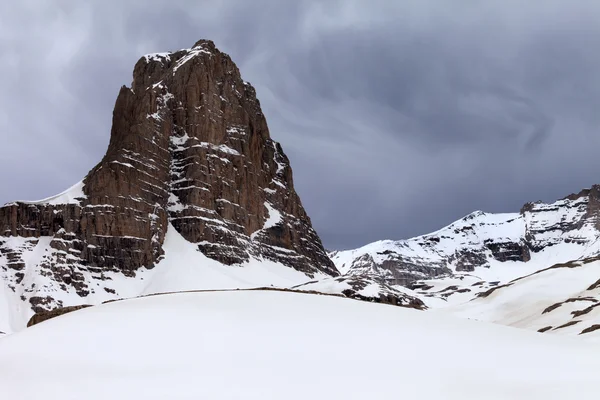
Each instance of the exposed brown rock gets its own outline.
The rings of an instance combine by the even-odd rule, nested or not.
[[[580,334],[585,334],[598,330],[600,330],[600,324],[595,324],[581,331]]]
[[[587,314],[594,310],[596,307],[600,306],[600,303],[596,303],[586,308],[585,309],[572,311],[571,313],[573,316],[573,318],[579,317],[583,315]]]
[[[556,303],[546,308],[542,313],[543,314],[550,312],[558,308],[564,304],[569,303],[585,301],[590,302],[596,303],[599,301],[594,298],[590,297],[580,297],[578,298],[570,298],[564,301]]]
[[[550,312],[560,307],[563,303],[564,302],[562,302],[551,305],[542,311],[542,314],[545,314]]]
[[[92,306],[90,305],[78,305],[76,306],[71,306],[53,309],[49,311],[41,311],[33,315],[27,323],[27,328],[32,326],[67,313],[79,310],[85,308]]]
[[[596,289],[600,287],[600,279],[598,280],[587,288],[588,292],[589,291]]]
[[[485,298],[489,296],[496,291],[503,288],[508,287],[512,285],[512,282],[507,284],[495,286],[485,291],[477,293],[476,296],[476,297],[481,298]]]
[[[553,329],[554,330],[562,329],[579,323],[582,321],[580,320],[573,320],[568,322]]]
[[[56,301],[50,296],[33,296],[29,298],[29,300],[32,310],[36,313],[42,313],[50,310],[56,308],[62,307],[62,301]]]

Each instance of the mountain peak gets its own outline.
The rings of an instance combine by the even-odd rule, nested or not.
[[[212,40],[204,39],[200,39],[192,46],[192,50],[193,49],[200,47],[211,50],[215,51],[217,50],[215,45],[213,41]]]
[[[15,292],[23,280],[25,270],[30,269],[50,278],[44,285],[30,281],[20,294],[36,308],[50,308],[54,303],[52,291],[73,289],[81,298],[95,293],[94,277],[102,277],[110,271],[134,277],[141,268],[151,269],[163,259],[165,234],[169,225],[207,257],[227,265],[243,265],[253,260],[266,260],[284,265],[312,277],[316,274],[338,275],[307,215],[294,188],[290,164],[280,145],[271,139],[267,124],[252,86],[243,81],[237,67],[230,57],[217,49],[212,41],[200,40],[189,49],[143,56],[134,67],[132,88],[121,88],[115,104],[109,147],[104,157],[88,174],[82,182],[63,194],[38,202],[12,203],[0,209],[0,231],[2,235],[33,240],[16,249],[0,236],[0,253],[8,254],[9,280]],[[29,246],[37,247],[40,242],[47,243],[43,257],[30,264],[24,258]],[[110,284],[106,284],[107,291],[116,291]]]

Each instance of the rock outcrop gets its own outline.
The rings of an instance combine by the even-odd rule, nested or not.
[[[380,282],[379,276],[359,275],[354,274],[336,277],[326,278],[315,281],[311,281],[301,285],[295,286],[291,289],[298,291],[305,291],[343,296],[349,298],[371,302],[394,305],[421,310],[426,310],[427,308],[424,302],[413,294],[405,292],[401,287],[388,285]]]
[[[48,278],[48,287],[25,287],[21,297],[31,301],[40,291],[73,290],[83,298],[98,289],[89,285],[90,279],[104,280],[108,271],[133,277],[140,268],[150,269],[161,260],[166,230],[169,224],[207,256],[226,265],[242,265],[252,258],[270,260],[300,271],[310,277],[318,273],[330,276],[339,275],[327,255],[295,190],[289,161],[279,144],[272,140],[254,88],[242,79],[239,70],[229,56],[219,51],[211,41],[201,40],[190,49],[144,56],[135,65],[131,87],[122,86],[115,104],[109,147],[104,157],[81,182],[63,194],[37,202],[14,202],[0,208],[0,265],[11,290],[21,284],[26,265],[22,255],[43,240],[48,246],[30,262],[35,264],[38,273]],[[30,304],[39,311],[56,307],[50,299]]]
[[[83,309],[92,306],[90,305],[77,305],[75,306],[71,306],[60,308],[53,309],[49,311],[44,310],[37,313],[33,315],[27,323],[27,328],[32,326],[48,320],[65,314]]]

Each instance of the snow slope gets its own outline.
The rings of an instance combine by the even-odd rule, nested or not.
[[[311,280],[308,276],[296,270],[268,260],[252,258],[246,263],[240,266],[227,266],[207,257],[199,251],[197,246],[189,242],[169,224],[163,247],[166,253],[164,259],[159,262],[157,266],[140,277],[148,282],[139,294],[143,295],[147,294],[189,290],[250,288],[264,286],[271,286],[285,288],[303,283]],[[317,274],[317,280],[326,276]]]
[[[189,290],[250,288],[270,286],[285,288],[302,284],[310,280],[325,278],[326,275],[317,273],[313,279],[303,273],[270,260],[253,258],[248,262],[240,266],[227,266],[207,257],[193,244],[187,241],[169,224],[163,246],[165,253],[164,258],[151,270],[143,268],[137,271],[132,278],[117,272],[104,272],[101,279],[86,272],[86,280],[90,286],[90,293],[84,297],[79,296],[74,289],[68,286],[64,289],[58,288],[56,282],[39,270],[40,260],[52,253],[49,247],[50,237],[42,237],[38,240],[18,237],[0,238],[9,242],[5,244],[11,248],[23,249],[23,259],[26,265],[23,271],[24,277],[19,284],[10,285],[11,280],[2,274],[13,274],[12,269],[0,270],[0,332],[11,333],[25,328],[27,322],[34,313],[27,303],[21,300],[21,296],[26,295],[40,297],[51,296],[61,307],[74,305],[87,304],[95,305],[109,300],[134,297],[148,294]],[[0,252],[0,265],[4,262]]]
[[[334,297],[270,291],[234,291],[229,292],[180,293],[115,302],[61,316],[0,340],[0,385],[4,399],[96,399],[342,399],[388,398],[427,399],[596,399],[598,395],[597,373],[600,369],[600,346],[570,338],[556,337],[446,316]]]
[[[80,199],[85,199],[87,196],[84,194],[83,189],[84,185],[82,180],[74,185],[63,192],[59,194],[43,199],[34,201],[17,201],[8,204],[16,203],[35,204],[48,204],[52,205],[67,204],[80,204]]]
[[[371,243],[357,249],[333,252],[331,258],[341,273],[361,273],[364,271],[355,265],[357,259],[365,255],[369,255],[377,266],[390,259],[389,255],[395,253],[401,256],[404,263],[413,263],[432,267],[439,266],[447,267],[450,272],[460,272],[457,268],[457,258],[453,257],[459,252],[478,252],[484,250],[486,259],[485,268],[477,269],[476,273],[484,276],[484,279],[506,281],[516,278],[549,266],[555,263],[569,261],[585,255],[597,254],[600,250],[600,243],[598,239],[598,231],[585,226],[573,232],[564,233],[554,227],[548,217],[544,220],[536,220],[527,215],[513,214],[493,214],[481,212],[475,212],[433,233],[404,240],[384,240]],[[553,244],[531,254],[531,259],[526,262],[512,261],[500,261],[491,257],[490,251],[485,249],[486,243],[520,243],[524,238],[527,229],[549,229],[538,236],[538,240],[546,239]],[[567,216],[554,214],[551,218],[560,220]],[[585,240],[585,244],[578,243],[577,239]],[[563,213],[573,212],[570,208]]]

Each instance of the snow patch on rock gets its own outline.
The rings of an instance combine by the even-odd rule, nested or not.
[[[88,198],[83,191],[84,184],[82,180],[77,183],[61,193],[44,199],[33,201],[16,201],[12,203],[19,203],[39,205],[44,204],[54,205],[71,204],[75,204],[80,205],[80,200]]]

